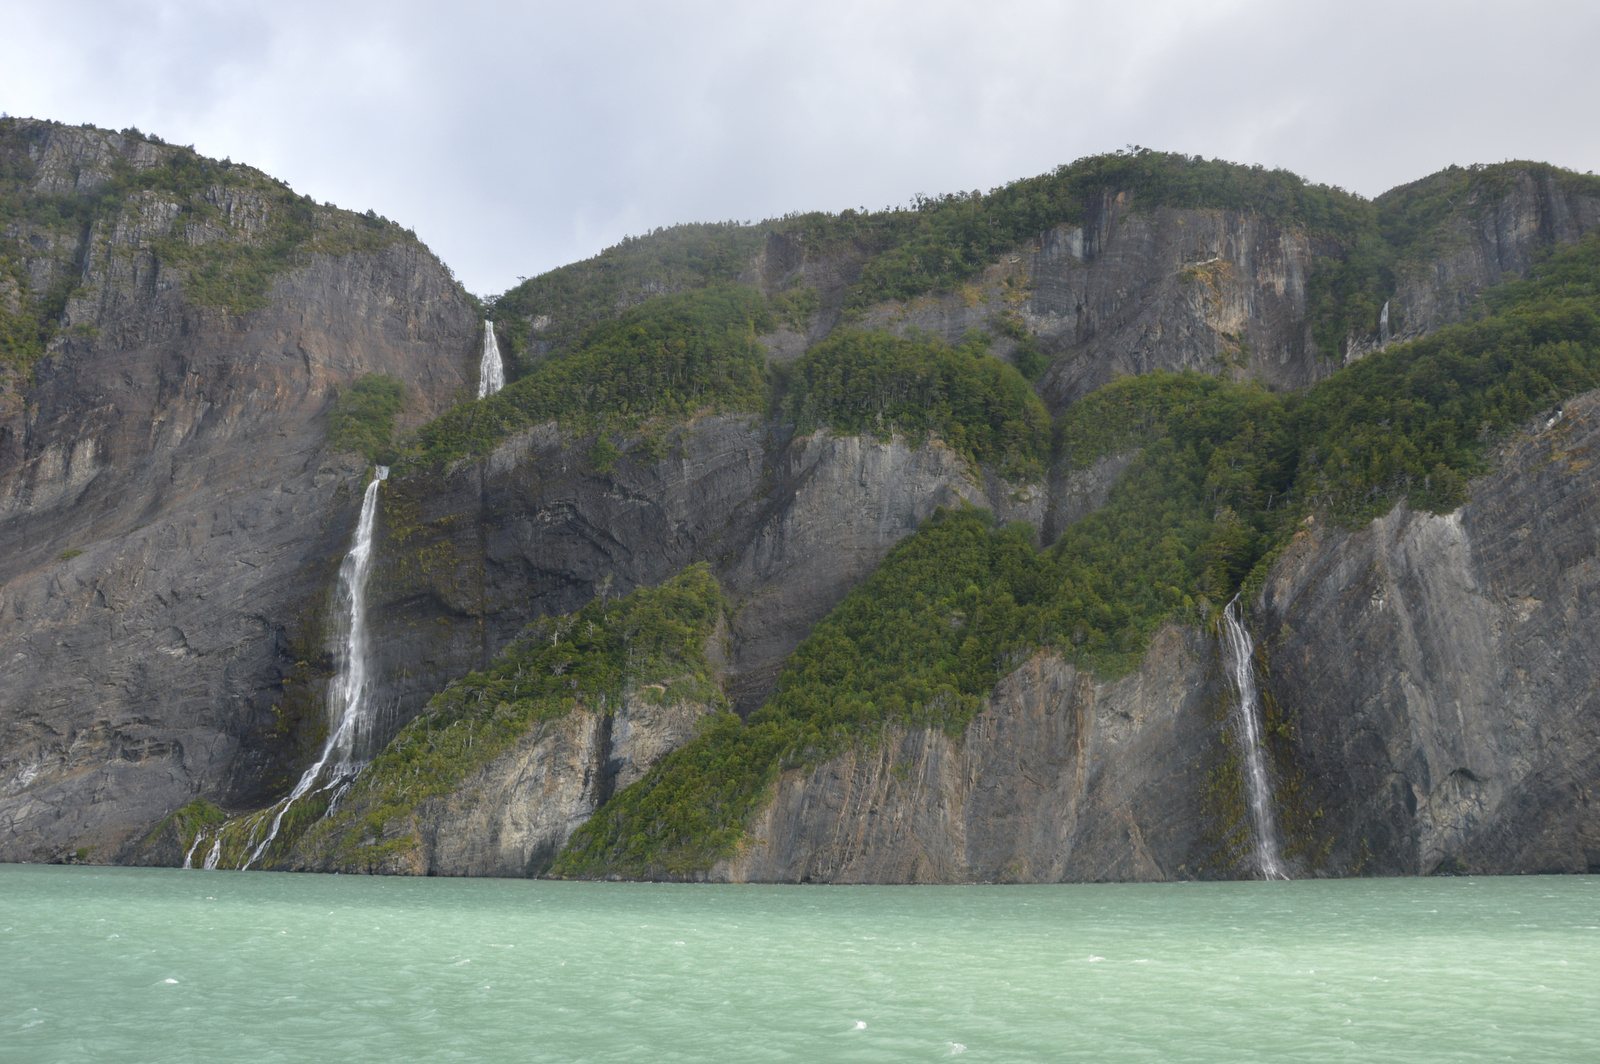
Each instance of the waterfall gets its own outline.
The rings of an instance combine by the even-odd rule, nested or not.
[[[480,366],[480,375],[477,398],[481,399],[496,393],[504,387],[505,383],[504,367],[498,348],[493,322],[486,319],[484,325],[484,340]]]
[[[1389,301],[1385,301],[1381,310],[1379,320],[1379,343],[1380,349],[1387,346],[1390,341],[1390,328]]]
[[[370,743],[373,722],[368,699],[368,659],[365,590],[371,566],[377,495],[380,483],[387,478],[389,468],[377,465],[374,478],[366,488],[353,545],[340,567],[339,580],[341,594],[340,645],[336,660],[338,671],[329,688],[328,710],[339,713],[318,760],[303,775],[277,812],[266,837],[251,853],[240,869],[246,869],[264,854],[277,835],[289,807],[316,787],[319,791],[346,784],[365,766],[365,745]],[[326,770],[331,777],[317,787]]]
[[[1278,851],[1277,836],[1272,804],[1272,793],[1263,755],[1258,691],[1254,671],[1254,643],[1239,617],[1239,598],[1237,594],[1224,610],[1222,626],[1227,663],[1238,694],[1238,724],[1244,756],[1244,777],[1258,863],[1263,879],[1288,879]]]

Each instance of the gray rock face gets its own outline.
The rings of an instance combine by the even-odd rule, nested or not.
[[[564,717],[535,725],[516,745],[459,783],[449,796],[423,801],[405,824],[392,825],[384,841],[409,840],[412,847],[381,867],[355,866],[329,854],[298,851],[289,865],[304,870],[421,875],[522,877],[536,875],[548,867],[572,833],[617,790],[636,782],[659,759],[694,736],[700,718],[713,710],[707,705],[686,702],[658,704],[642,696],[647,692],[630,692],[613,714],[576,710]],[[359,802],[352,811],[364,815]]]
[[[446,681],[486,663],[534,617],[578,609],[608,580],[615,595],[660,582],[690,563],[709,560],[736,610],[728,634],[727,690],[743,711],[763,701],[779,665],[809,629],[935,508],[969,502],[1039,524],[1044,491],[986,482],[946,446],[817,434],[796,439],[776,438],[769,427],[747,417],[710,417],[675,431],[666,444],[669,457],[649,463],[624,458],[610,474],[598,474],[586,460],[587,442],[564,440],[552,424],[508,439],[485,463],[463,463],[441,478],[421,477],[397,483],[380,498],[379,555],[369,593],[381,698],[396,706],[396,721],[407,719]]]
[[[1309,238],[1240,212],[1160,209],[1136,213],[1125,196],[1105,199],[1084,227],[1057,227],[985,273],[968,291],[875,308],[862,319],[863,328],[920,329],[956,343],[970,328],[988,329],[1000,316],[1014,316],[1039,338],[1044,351],[1057,359],[1039,385],[1047,404],[1058,410],[1118,376],[1160,369],[1259,379],[1277,388],[1305,387],[1338,368],[1338,360],[1319,353],[1308,336],[1306,290],[1314,249]],[[1008,358],[1013,341],[1000,339],[992,350]]]
[[[1463,871],[1494,873],[1600,870],[1600,807],[1591,800],[1600,771],[1600,569],[1595,556],[1600,543],[1600,393],[1569,403],[1553,425],[1538,424],[1507,448],[1497,472],[1473,485],[1471,502],[1447,517],[1396,510],[1357,533],[1323,530],[1303,532],[1273,571],[1255,612],[1271,660],[1270,692],[1294,716],[1296,733],[1287,763],[1306,774],[1310,806],[1321,808],[1330,872],[1400,874]]]
[[[1207,837],[1206,775],[1223,742],[1215,700],[1226,697],[1210,667],[1216,650],[1208,639],[1170,626],[1160,632],[1139,672],[1112,683],[1099,683],[1053,655],[1039,655],[1001,681],[988,706],[957,739],[936,730],[888,727],[876,744],[858,747],[808,771],[791,771],[781,777],[739,855],[716,866],[711,878],[735,882],[928,883],[1164,880],[1234,870],[1218,866],[1219,847]]]
[[[80,247],[45,247],[24,265],[36,288],[77,267],[84,277],[24,404],[14,378],[0,379],[0,860],[122,859],[164,815],[200,795],[233,809],[262,807],[286,791],[316,744],[328,655],[324,616],[368,473],[359,459],[325,453],[325,416],[333,393],[364,372],[394,372],[411,386],[402,428],[438,414],[471,383],[481,325],[443,267],[415,243],[309,263],[277,279],[267,309],[240,316],[190,305],[148,245],[175,226],[174,204],[150,192],[90,231]],[[1517,448],[1451,519],[1396,513],[1358,533],[1308,532],[1280,562],[1255,614],[1273,663],[1269,691],[1299,728],[1279,767],[1303,774],[1331,871],[1534,870],[1600,866],[1589,796],[1597,765],[1589,624],[1591,399]],[[587,461],[588,444],[541,425],[505,441],[489,458],[385,484],[369,603],[379,702],[392,732],[450,680],[485,664],[534,617],[577,609],[602,587],[618,595],[706,559],[735,607],[724,636],[726,691],[743,712],[765,699],[781,662],[811,628],[937,507],[972,503],[1039,526],[1046,540],[1101,505],[1130,455],[1039,487],[1006,484],[940,445],[818,434],[800,439],[751,417],[707,417],[671,433],[663,457],[628,456],[603,475]],[[848,882],[1147,879],[1239,873],[1221,839],[1211,775],[1225,757],[1212,641],[1168,629],[1136,675],[1103,685],[1046,656],[1010,674],[963,736],[889,729],[879,742],[782,780],[743,853],[716,873],[728,880]],[[1303,387],[1337,366],[1308,341],[1304,312],[1312,246],[1260,219],[1226,211],[1134,211],[1107,197],[1083,228],[1051,230],[959,294],[870,310],[861,324],[960,335],[1015,314],[1058,359],[1040,387],[1058,409],[1120,373],[1186,368]],[[412,862],[391,872],[522,875],[538,869],[605,797],[690,736],[703,707],[639,704],[608,718],[582,712],[545,725],[415,821]],[[1536,247],[1593,229],[1597,205],[1532,176],[1461,236],[1432,272],[1406,279],[1395,307],[1404,337],[1455,319],[1478,289],[1526,269]],[[860,254],[819,257],[777,238],[756,255],[746,278],[775,289],[798,277],[818,289],[822,308],[807,332],[768,337],[773,359],[789,358],[836,327]],[[94,131],[61,130],[37,144],[37,186],[52,195],[98,188],[116,165],[158,166],[162,149]],[[219,187],[207,193],[214,225],[247,236],[264,225],[261,199]]]
[[[1491,203],[1483,191],[1475,191],[1447,221],[1440,242],[1444,250],[1428,261],[1403,268],[1391,312],[1400,325],[1393,338],[1394,342],[1414,339],[1467,317],[1476,296],[1487,288],[1508,279],[1526,276],[1539,250],[1557,244],[1571,243],[1600,226],[1600,201],[1565,188],[1556,174],[1524,171],[1516,175],[1511,188]],[[1351,338],[1347,354],[1358,357],[1373,346],[1376,338]]]
[[[416,244],[398,243],[375,255],[323,258],[277,281],[269,309],[242,317],[186,304],[175,286],[138,287],[129,276],[96,275],[98,338],[67,338],[39,365],[27,409],[0,431],[0,860],[47,860],[81,847],[97,860],[115,859],[133,835],[198,794],[241,803],[280,782],[295,751],[273,736],[297,654],[321,655],[321,646],[302,647],[324,602],[354,521],[365,470],[359,461],[324,455],[325,412],[334,391],[365,371],[393,372],[410,382],[412,421],[436,414],[463,384],[477,318],[441,265]]]

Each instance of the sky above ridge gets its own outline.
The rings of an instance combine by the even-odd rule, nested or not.
[[[1411,2],[1403,0],[1061,0],[898,0],[556,4],[191,0],[0,0],[0,111],[144,132],[259,167],[318,200],[380,213],[414,229],[473,291],[486,295],[660,225],[907,204],[915,194],[990,188],[1084,156],[1135,144],[1292,170],[1370,196],[1448,165],[1531,157],[1583,171],[1600,169],[1600,81],[1592,59],[1600,37],[1600,5],[1591,0]]]

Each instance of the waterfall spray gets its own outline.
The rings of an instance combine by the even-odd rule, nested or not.
[[[1389,344],[1391,335],[1390,328],[1390,306],[1389,301],[1385,301],[1380,312],[1379,323],[1379,345],[1381,349]]]
[[[1239,598],[1237,594],[1224,610],[1222,628],[1227,661],[1238,695],[1238,725],[1243,749],[1246,792],[1252,824],[1256,856],[1263,879],[1289,879],[1279,855],[1271,790],[1262,750],[1259,700],[1254,670],[1254,643],[1239,617]]]
[[[484,325],[484,341],[480,364],[480,375],[477,398],[481,399],[499,392],[505,385],[504,367],[498,347],[493,322],[486,319]]]
[[[380,483],[387,478],[389,468],[377,465],[375,475],[365,491],[354,544],[341,565],[339,576],[341,595],[341,635],[337,673],[329,688],[329,711],[339,714],[317,762],[308,768],[276,813],[267,836],[251,853],[240,869],[246,869],[263,855],[279,833],[284,816],[295,802],[312,791],[344,786],[366,765],[363,756],[374,728],[368,697],[368,661],[365,589],[371,566],[377,495]],[[318,786],[326,771],[331,777]]]

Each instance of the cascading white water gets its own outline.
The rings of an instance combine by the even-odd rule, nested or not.
[[[477,398],[481,399],[496,393],[504,387],[505,383],[504,369],[495,334],[493,321],[484,320],[484,340],[480,366],[480,375]]]
[[[267,835],[240,867],[246,869],[263,855],[277,836],[285,815],[295,802],[309,793],[347,784],[365,765],[363,756],[373,730],[368,695],[368,661],[365,588],[370,571],[378,487],[388,476],[388,467],[377,465],[375,475],[365,491],[354,544],[340,567],[341,613],[341,637],[337,660],[338,671],[330,686],[328,702],[330,713],[338,712],[318,761],[308,768],[275,815]]]
[[[1389,301],[1385,301],[1381,310],[1379,320],[1379,342],[1380,348],[1387,346],[1390,341],[1390,332]]]
[[[1262,876],[1267,879],[1289,879],[1279,855],[1271,789],[1263,755],[1259,714],[1259,701],[1253,663],[1254,643],[1240,619],[1238,607],[1239,599],[1237,595],[1224,610],[1222,627],[1227,661],[1238,695],[1238,724],[1243,750],[1246,794],[1251,816],[1256,855]]]

